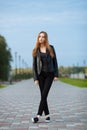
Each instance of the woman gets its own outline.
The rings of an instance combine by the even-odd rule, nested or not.
[[[33,55],[33,68],[34,80],[35,84],[38,84],[40,89],[41,96],[41,100],[39,105],[38,112],[36,117],[32,118],[32,122],[35,123],[36,123],[39,121],[40,115],[41,117],[44,111],[46,117],[45,121],[48,122],[50,122],[49,107],[48,109],[47,98],[48,94],[52,84],[53,80],[58,80],[58,67],[55,51],[53,46],[51,45],[49,45],[48,38],[48,36],[46,32],[43,31],[39,33],[37,39],[35,48],[34,48],[32,53]]]

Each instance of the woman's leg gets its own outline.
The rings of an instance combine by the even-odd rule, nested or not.
[[[42,98],[42,94],[44,89],[44,83],[45,83],[45,75],[44,75],[44,72],[41,72],[40,76],[39,76],[39,88],[40,88],[40,93]],[[39,114],[37,114],[38,116]],[[41,116],[42,114],[40,115]],[[39,108],[38,108],[39,109]],[[39,111],[39,110],[38,110]]]
[[[48,73],[44,76],[46,76],[44,80],[44,81],[43,85],[42,82],[42,77],[40,77],[41,79],[40,80],[40,84],[41,82],[40,86],[41,94],[41,99],[38,111],[38,114],[36,115],[42,115],[43,111],[44,111],[46,116],[47,114],[48,116],[49,112],[47,101],[47,97],[52,84],[54,75],[52,74],[54,73]],[[41,87],[41,84],[42,84],[42,85]]]

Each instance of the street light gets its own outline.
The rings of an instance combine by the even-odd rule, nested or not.
[[[19,54],[19,75],[21,73],[21,69],[20,64],[21,56]]]
[[[24,75],[24,59],[22,59],[22,72]]]
[[[79,80],[79,63],[77,63],[77,77]]]
[[[85,72],[86,60],[83,61],[84,67],[84,79],[85,77]]]
[[[15,80],[18,78],[16,77],[17,75],[17,52],[15,52]]]

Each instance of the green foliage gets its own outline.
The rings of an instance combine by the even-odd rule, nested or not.
[[[76,86],[85,88],[86,86],[87,88],[87,80],[85,79],[77,79],[65,78],[59,78],[60,81],[70,84]]]
[[[11,51],[10,53],[10,48],[8,48],[6,41],[4,37],[0,35],[0,79],[3,80],[7,80],[8,79],[8,75],[11,68],[10,61],[12,60]]]
[[[23,73],[15,75],[14,74],[13,80],[17,81],[18,80],[27,79],[32,78],[32,73]]]
[[[83,68],[85,67],[76,66],[66,67],[61,66],[60,65],[59,70],[60,77],[69,77],[70,74],[80,73],[84,73],[85,72],[87,67]]]
[[[6,87],[6,85],[0,85],[0,89]]]

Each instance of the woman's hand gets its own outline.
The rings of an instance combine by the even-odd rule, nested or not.
[[[37,80],[35,80],[35,84],[38,85],[39,83],[39,81]]]
[[[58,77],[54,77],[54,81],[57,81],[58,79]]]

